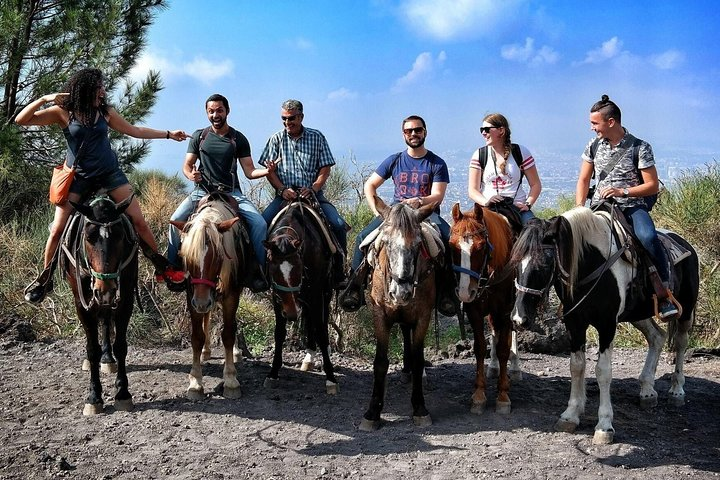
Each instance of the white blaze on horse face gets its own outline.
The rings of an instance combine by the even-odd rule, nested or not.
[[[408,245],[403,235],[399,234],[389,240],[389,250],[392,254],[388,255],[389,265],[389,269],[393,276],[389,283],[388,292],[396,303],[402,305],[406,304],[412,297],[414,275],[413,274],[414,260],[412,245]],[[398,282],[398,279],[407,280],[409,281]]]
[[[461,301],[465,302],[469,302],[473,301],[475,295],[470,293],[470,287],[471,277],[466,273],[461,273],[458,288],[458,295]],[[459,244],[460,248],[460,259],[461,267],[468,270],[472,270],[471,261],[471,251],[473,242],[465,237]]]
[[[285,285],[290,287],[294,286],[290,282],[293,265],[289,261],[285,261],[279,265],[280,272],[282,273]]]
[[[110,229],[106,226],[101,224],[99,232],[101,238],[106,239],[108,239],[110,236]]]
[[[518,326],[524,326],[525,320],[522,315],[526,313],[524,303],[520,302],[520,292],[516,292],[518,293],[514,307],[511,314],[511,321]],[[516,282],[526,287],[529,285],[524,285],[523,280],[527,277],[525,275],[530,264],[530,255],[523,258],[519,264],[519,269]],[[522,307],[522,314],[519,309],[518,306]],[[523,298],[528,298],[526,293],[525,295]]]

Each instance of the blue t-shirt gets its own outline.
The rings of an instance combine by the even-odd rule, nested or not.
[[[393,200],[393,204],[409,198],[430,196],[433,183],[438,182],[443,183],[449,183],[449,174],[445,161],[429,150],[423,158],[412,158],[405,150],[399,153],[391,155],[380,164],[375,172],[381,177],[386,180],[391,177],[395,186]]]

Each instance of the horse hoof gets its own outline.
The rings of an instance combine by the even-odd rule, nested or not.
[[[303,361],[301,365],[300,370],[304,372],[311,371],[313,370],[313,363],[311,362],[307,362]]]
[[[359,430],[367,432],[372,432],[377,431],[380,427],[380,420],[370,420],[363,418],[359,426]]]
[[[226,385],[223,389],[223,391],[222,396],[226,399],[237,399],[242,397],[242,392],[240,388],[228,388]]]
[[[326,381],[326,393],[330,395],[337,395],[339,392],[339,384],[330,381]]]
[[[190,400],[195,401],[204,400],[205,398],[204,390],[188,389],[186,393],[186,397]]]
[[[82,365],[82,371],[90,371],[91,367],[91,364],[89,360],[88,359],[84,359]]]
[[[556,423],[554,427],[555,431],[562,432],[570,433],[574,433],[578,425],[574,423],[560,418]]]
[[[117,363],[101,363],[100,365],[100,369],[101,373],[106,374],[113,374],[117,373],[118,370]]]
[[[413,416],[413,421],[416,427],[427,427],[432,425],[432,421],[430,415],[427,415],[423,416]]]
[[[115,400],[114,405],[115,410],[118,411],[131,411],[134,409],[134,405],[132,399],[126,399],[124,400]]]
[[[270,388],[275,389],[279,387],[279,379],[274,379],[270,377],[266,377],[266,378],[263,385],[265,388]]]
[[[501,414],[506,415],[511,413],[511,402],[505,402],[497,401],[496,403],[496,407],[495,411],[497,414]]]
[[[478,403],[473,402],[470,412],[473,414],[479,415],[483,414],[485,410],[486,402],[476,402]]]
[[[671,406],[676,407],[680,407],[684,405],[685,403],[685,396],[683,395],[670,395],[668,398],[668,404]]]
[[[608,445],[613,443],[614,431],[612,430],[606,431],[600,430],[596,430],[593,439],[592,443],[595,445]]]
[[[514,370],[509,372],[509,376],[511,381],[522,381],[523,379],[523,375],[521,370]]]
[[[488,367],[486,373],[486,378],[491,379],[498,378],[499,376],[499,370],[498,368]]]
[[[656,396],[651,396],[647,397],[644,397],[640,399],[640,405],[641,409],[645,409],[645,410],[653,408],[657,406],[658,404],[658,400]]]
[[[102,403],[98,403],[94,404],[86,404],[84,405],[83,414],[85,416],[89,416],[98,414],[103,413],[104,409]]]

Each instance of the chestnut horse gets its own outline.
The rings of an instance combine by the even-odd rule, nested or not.
[[[512,331],[511,313],[515,302],[514,271],[507,265],[513,244],[513,232],[503,216],[477,204],[470,211],[462,212],[457,202],[452,209],[453,222],[449,241],[455,270],[458,275],[458,294],[473,329],[476,364],[475,388],[472,397],[471,412],[479,414],[484,411],[486,403],[486,380],[484,360],[487,348],[484,333],[484,318],[488,315],[488,322],[493,332],[492,340],[498,363],[498,388],[495,412],[506,414],[511,411],[511,401],[509,396],[510,380],[508,373],[508,361],[511,355]],[[513,361],[518,362],[516,354]],[[520,372],[516,364],[515,371]]]
[[[376,197],[376,208],[384,221],[379,228],[379,233],[374,243],[373,262],[369,308],[372,312],[376,342],[376,351],[373,364],[374,378],[372,396],[359,428],[365,431],[374,431],[380,427],[382,410],[384,405],[387,372],[389,367],[388,350],[391,330],[394,324],[400,324],[406,344],[406,361],[408,356],[412,374],[412,390],[411,399],[413,420],[416,426],[428,426],[433,423],[425,404],[422,379],[424,368],[424,342],[431,320],[431,313],[434,308],[436,294],[435,269],[439,267],[429,251],[422,232],[421,222],[431,215],[438,204],[434,203],[415,209],[404,203],[398,203],[389,208],[380,198]]]
[[[305,333],[305,339],[308,355],[303,363],[303,370],[308,369],[310,364],[309,353],[319,347],[322,355],[323,367],[326,377],[326,393],[337,394],[339,389],[330,358],[328,326],[332,291],[332,256],[329,243],[320,225],[320,219],[311,206],[303,201],[295,201],[286,207],[270,227],[265,245],[275,319],[275,328],[274,332],[275,348],[271,369],[264,383],[265,387],[276,387],[282,362],[282,351],[287,331],[287,322],[300,321]]]
[[[117,204],[107,196],[96,196],[87,204],[71,203],[77,211],[70,220],[61,245],[60,266],[73,292],[77,314],[85,332],[87,356],[90,373],[90,390],[83,411],[84,416],[103,413],[102,385],[100,379],[100,359],[108,365],[117,363],[115,384],[117,389],[114,404],[116,410],[129,411],[134,407],[126,373],[127,339],[126,335],[129,320],[133,310],[138,274],[137,245],[136,238],[131,222],[123,213],[130,204],[132,196]],[[103,346],[98,342],[99,329],[102,325],[103,331]],[[114,326],[115,333],[114,345],[110,346],[110,334]]]
[[[191,339],[193,354],[192,365],[189,377],[190,382],[187,392],[189,399],[204,399],[201,360],[208,360],[210,356],[209,341],[209,326],[212,311],[217,302],[221,308],[223,319],[222,339],[224,348],[223,393],[224,398],[237,398],[241,396],[240,384],[237,379],[233,353],[235,344],[237,328],[236,314],[242,289],[242,274],[244,270],[245,248],[243,225],[234,208],[222,196],[210,195],[201,200],[199,209],[188,222],[170,222],[181,231],[182,241],[180,251],[188,277],[187,288],[187,303],[191,319]]]

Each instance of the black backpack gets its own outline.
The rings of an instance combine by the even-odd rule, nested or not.
[[[639,148],[640,142],[636,137],[631,147],[632,149],[632,157],[635,168],[639,171]],[[651,211],[657,201],[658,193],[643,197],[647,207],[648,212]],[[599,138],[594,139],[590,147],[590,159],[594,160],[601,138]],[[591,196],[590,192],[594,193],[596,185],[592,185],[588,194],[589,199]],[[644,184],[642,175],[638,172],[639,184]],[[595,171],[593,168],[592,178],[595,179]],[[659,180],[660,185],[664,185],[662,181]]]
[[[524,171],[522,167],[523,159],[521,150],[519,144],[511,143],[511,153],[513,158],[518,166],[520,170],[521,175],[519,183],[521,183],[524,176]],[[488,147],[484,146],[479,148],[479,157],[478,159],[481,169],[484,170],[487,163],[488,155]]]

